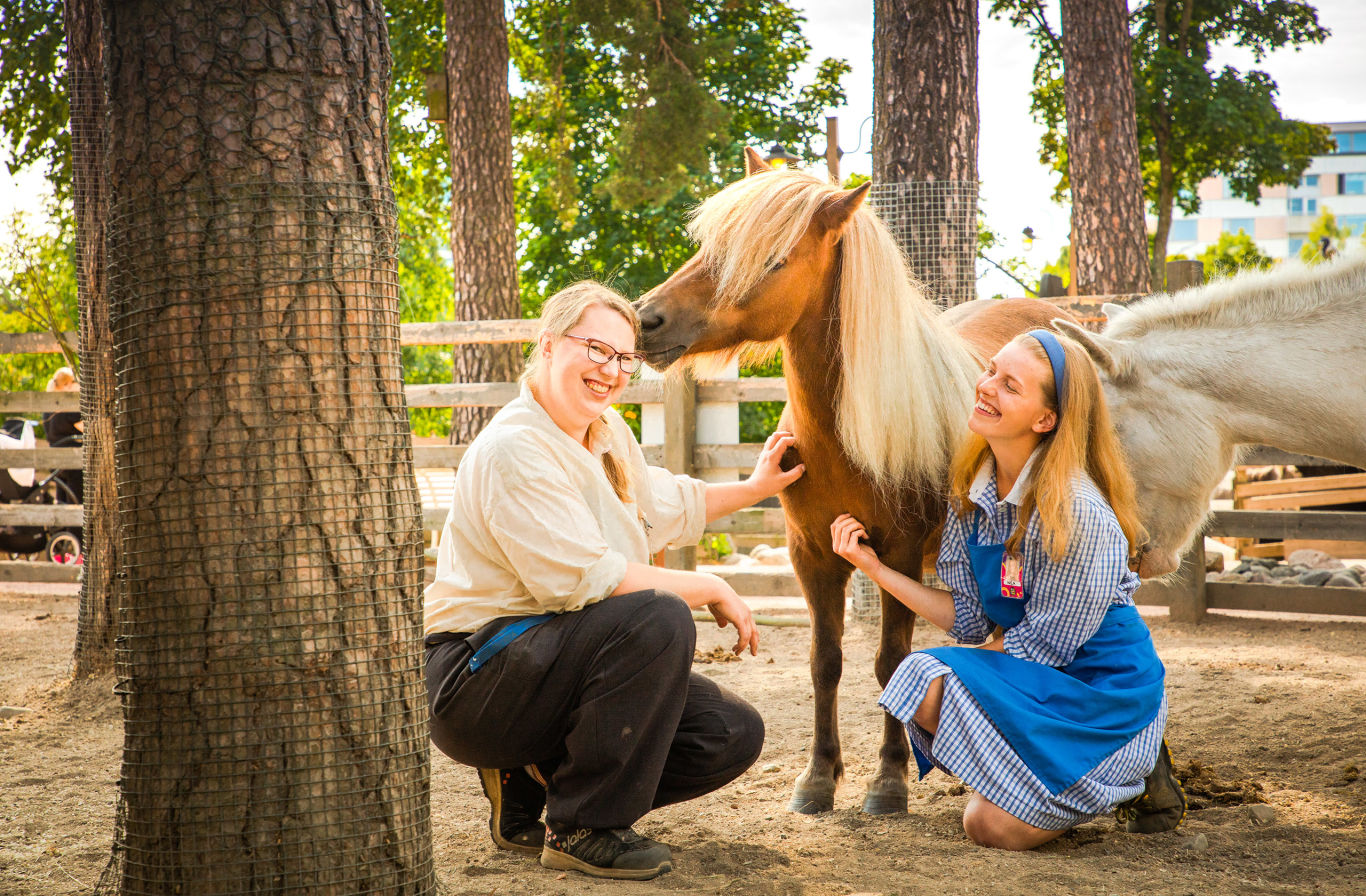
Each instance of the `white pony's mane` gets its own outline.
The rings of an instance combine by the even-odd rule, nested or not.
[[[938,309],[925,299],[892,235],[871,211],[862,206],[854,212],[841,235],[842,263],[838,301],[841,383],[836,408],[840,441],[851,461],[883,490],[911,485],[940,486],[967,416],[975,365],[961,339],[940,320]],[[737,303],[777,263],[792,251],[823,204],[843,191],[804,172],[782,169],[745,178],[710,198],[696,211],[690,231],[700,247],[699,256],[716,280],[718,302]]]
[[[1344,297],[1355,297],[1358,302],[1366,302],[1366,255],[1355,255],[1336,262],[1310,267],[1296,263],[1285,263],[1271,272],[1249,271],[1173,294],[1162,294],[1145,298],[1130,306],[1106,327],[1105,336],[1123,339],[1136,339],[1148,334],[1185,330],[1236,329],[1286,323],[1316,315],[1343,301]]]

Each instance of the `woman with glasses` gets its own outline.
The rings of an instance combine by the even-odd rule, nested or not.
[[[932,589],[882,564],[859,521],[846,514],[832,524],[833,548],[905,605],[967,646],[940,647],[911,653],[894,673],[879,703],[906,726],[922,776],[934,766],[956,776],[973,789],[961,822],[969,838],[980,845],[1021,850],[1040,845],[1121,804],[1128,831],[1149,833],[1176,828],[1186,804],[1162,739],[1167,713],[1163,667],[1131,598],[1140,582],[1128,565],[1141,538],[1132,483],[1112,428],[1095,367],[1079,344],[1038,329],[1003,346],[978,379],[967,439],[952,462],[937,572],[949,590]]]
[[[542,310],[542,327],[522,377],[521,395],[501,410],[471,444],[457,471],[452,508],[442,531],[435,580],[425,592],[426,663],[433,743],[456,761],[476,767],[492,807],[489,830],[498,847],[540,857],[541,865],[609,878],[648,879],[672,868],[669,847],[636,834],[631,826],[651,809],[706,794],[739,776],[758,757],[763,739],[763,720],[745,701],[691,670],[696,632],[691,610],[706,607],[720,626],[735,626],[735,652],[757,651],[758,633],[748,607],[719,576],[651,566],[650,557],[669,545],[695,545],[706,523],[775,494],[803,474],[803,466],[784,472],[778,463],[794,437],[778,432],[768,439],[747,481],[712,485],[648,465],[628,426],[612,407],[642,363],[634,308],[602,284],[582,281],[550,297]]]

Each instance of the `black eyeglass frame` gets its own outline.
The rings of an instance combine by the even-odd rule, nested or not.
[[[615,359],[620,371],[628,376],[632,376],[639,372],[645,361],[645,354],[638,352],[619,352],[611,345],[595,338],[578,336],[571,334],[563,334],[565,338],[573,339],[584,343],[590,361],[599,364],[605,364]],[[595,354],[604,355],[600,359]]]

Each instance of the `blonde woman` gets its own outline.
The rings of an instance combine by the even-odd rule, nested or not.
[[[707,522],[772,495],[803,474],[802,466],[783,472],[778,462],[794,438],[777,432],[766,443],[753,473],[745,483],[709,484],[646,465],[639,445],[613,406],[640,365],[637,316],[628,301],[600,284],[585,281],[559,292],[545,302],[540,333],[523,376],[521,396],[502,409],[472,443],[457,472],[453,504],[441,536],[435,580],[425,594],[426,663],[433,743],[449,757],[478,769],[491,804],[490,833],[501,848],[539,856],[542,865],[608,878],[650,879],[671,868],[669,847],[638,835],[631,826],[651,809],[706,794],[739,776],[759,756],[764,724],[754,707],[691,670],[696,632],[691,609],[706,607],[720,624],[737,630],[736,652],[757,650],[758,634],[749,609],[723,580],[713,575],[651,567],[649,557],[670,544],[696,544]]]
[[[858,520],[844,514],[831,526],[834,549],[908,607],[970,647],[931,648],[907,656],[886,687],[879,704],[906,725],[922,776],[935,766],[959,777],[975,790],[964,811],[963,826],[969,838],[980,845],[1021,850],[1048,843],[1072,827],[1125,803],[1129,831],[1152,832],[1176,827],[1186,806],[1163,740],[1167,711],[1163,667],[1131,598],[1140,581],[1129,568],[1133,547],[1141,541],[1130,478],[1118,447],[1094,365],[1078,344],[1038,329],[1003,346],[977,381],[968,439],[952,463],[950,502],[936,570],[950,591],[929,588],[881,564]]]

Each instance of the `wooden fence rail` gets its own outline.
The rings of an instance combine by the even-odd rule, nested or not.
[[[692,381],[686,378],[641,379],[628,386],[623,403],[664,406],[666,444],[642,446],[648,461],[687,473],[750,468],[759,454],[760,444],[697,444],[692,416],[699,404],[787,400],[786,384],[782,378],[750,378]],[[1170,606],[1174,618],[1199,620],[1208,609],[1251,609],[1366,616],[1366,594],[1360,590],[1301,586],[1205,582],[1202,539],[1184,560],[1181,571],[1169,579],[1144,583],[1139,602]],[[1316,511],[1219,511],[1214,514],[1206,535],[1263,538],[1366,539],[1366,513]],[[534,339],[538,320],[402,324],[400,344],[407,346],[523,343]],[[500,406],[517,395],[517,384],[408,384],[405,389],[409,407]],[[725,575],[739,593],[747,595],[799,594],[796,578],[789,570],[728,570]],[[0,415],[80,410],[77,393],[0,392]],[[0,505],[0,525],[78,526],[82,517],[80,507]],[[41,448],[0,451],[0,468],[68,469],[81,467],[80,449]],[[708,532],[755,536],[783,530],[781,510],[753,507],[714,522]],[[0,581],[71,580],[73,568],[22,562],[0,563]],[[414,466],[420,470],[458,467],[467,445],[414,445]],[[57,341],[46,334],[0,334],[0,354],[59,351]],[[1252,449],[1242,463],[1312,465],[1320,460],[1264,447]],[[424,524],[430,529],[439,528],[445,516],[444,507],[424,507]],[[1066,299],[1072,311],[1112,297]]]

